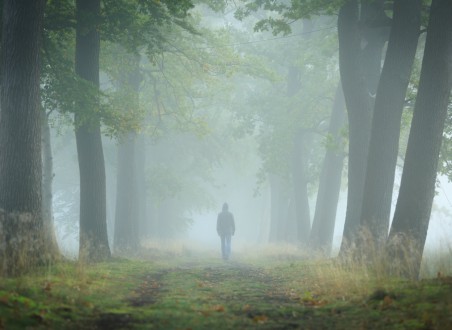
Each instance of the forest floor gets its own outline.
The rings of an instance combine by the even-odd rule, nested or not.
[[[316,329],[452,329],[452,278],[446,276],[420,281],[408,281],[383,279],[353,270],[339,270],[332,261],[312,261],[292,256],[276,256],[261,258],[233,258],[228,262],[211,255],[145,255],[137,259],[117,259],[90,267],[72,262],[67,262],[47,267],[34,274],[16,279],[0,278],[0,329]]]

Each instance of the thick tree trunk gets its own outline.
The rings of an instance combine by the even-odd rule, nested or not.
[[[54,175],[53,170],[53,161],[50,131],[48,116],[45,111],[41,111],[41,120],[42,154],[42,210],[43,226],[45,238],[45,242],[50,259],[59,259],[59,250],[56,238],[54,223],[52,203],[53,202],[52,187],[53,179]]]
[[[326,257],[331,254],[336,215],[342,178],[344,155],[343,151],[332,148],[328,148],[322,165],[317,196],[315,211],[312,228],[310,236],[310,247],[316,250],[320,250]],[[344,127],[345,121],[345,103],[342,89],[340,83],[336,92],[328,133],[328,134],[334,142],[340,145],[340,130]]]
[[[385,242],[388,234],[392,196],[399,142],[401,119],[406,92],[416,51],[420,27],[421,5],[421,0],[395,0],[393,22],[385,60],[377,92],[373,117],[363,203],[361,218],[361,225],[369,232],[378,247]]]
[[[101,261],[110,257],[110,252],[108,241],[106,219],[106,183],[105,168],[100,128],[100,121],[96,117],[96,110],[97,104],[91,100],[84,102],[79,100],[79,112],[75,116],[77,149],[80,174],[80,239],[79,256],[80,260],[89,262]],[[95,88],[99,86],[99,59],[100,41],[98,29],[94,23],[100,13],[100,0],[76,0],[76,7],[77,24],[76,37],[75,72],[82,78],[93,84]]]
[[[433,0],[432,5],[418,91],[405,159],[398,199],[390,234],[390,248],[394,257],[393,265],[401,265],[396,261],[401,261],[402,273],[414,278],[418,277],[431,211],[435,190],[436,176],[440,149],[452,82],[452,2],[448,0]]]
[[[361,67],[360,50],[360,44],[361,40],[358,28],[358,1],[352,0],[345,4],[340,10],[338,20],[339,53],[340,71],[342,85],[348,113],[349,129],[349,149],[348,172],[348,193],[346,215],[342,245],[341,250],[353,242],[359,227],[359,218],[361,210],[361,200],[367,155],[368,139],[368,132],[370,128],[371,114],[371,109],[369,97]]]
[[[7,275],[19,275],[43,260],[46,253],[43,243],[44,239],[41,209],[41,179],[42,175],[41,158],[40,103],[39,89],[40,75],[40,48],[45,0],[4,0],[3,5],[1,59],[1,87],[0,142],[0,209],[4,209],[0,218],[0,256],[2,270]],[[19,259],[25,257],[28,262],[22,263]],[[8,253],[11,248],[15,253]]]
[[[373,104],[371,96],[375,94],[375,89],[378,84],[379,74],[381,67],[382,50],[385,43],[385,28],[380,25],[381,13],[384,13],[380,1],[373,3],[361,4],[362,22],[366,27],[363,33],[359,27],[359,10],[358,1],[350,0],[340,8],[338,20],[339,58],[341,80],[348,114],[349,134],[348,181],[348,190],[347,207],[341,253],[345,252],[349,246],[354,246],[360,224],[361,209],[371,125]],[[361,51],[361,41],[366,42],[366,47]]]

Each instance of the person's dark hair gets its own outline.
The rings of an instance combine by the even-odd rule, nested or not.
[[[222,209],[223,211],[227,211],[228,209],[228,204],[226,203],[224,203]]]

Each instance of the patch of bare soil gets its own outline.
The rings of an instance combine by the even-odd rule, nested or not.
[[[284,291],[278,283],[279,279],[272,277],[262,269],[239,263],[230,262],[225,265],[209,265],[194,263],[187,263],[175,268],[164,269],[155,273],[146,274],[137,288],[132,293],[132,297],[125,302],[130,306],[138,308],[157,304],[166,291],[165,285],[171,285],[167,282],[164,286],[165,276],[169,273],[177,272],[179,280],[184,278],[184,273],[191,276],[195,273],[199,275],[200,287],[212,288],[212,294],[220,304],[217,310],[227,309],[238,318],[248,318],[253,324],[271,326],[275,329],[294,329],[300,326],[298,321],[300,317],[308,318],[313,316],[307,315],[302,315],[292,312],[294,305],[299,305],[299,301],[288,293]],[[100,314],[96,321],[94,329],[132,329],[144,321],[135,319],[132,314],[108,313]],[[270,321],[270,319],[282,321],[280,326]],[[152,324],[155,320],[146,320],[147,325]],[[308,315],[310,311],[305,311]]]
[[[162,279],[170,270],[163,270],[159,272],[152,274],[148,274],[144,277],[140,287],[136,288],[134,293],[135,293],[134,297],[129,299],[129,305],[136,307],[140,307],[155,304],[162,290]]]

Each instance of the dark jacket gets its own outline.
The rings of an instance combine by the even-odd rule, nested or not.
[[[222,209],[224,210],[222,212],[218,214],[217,223],[217,231],[218,235],[222,236],[227,235],[234,235],[235,231],[235,226],[233,214],[227,210]]]

